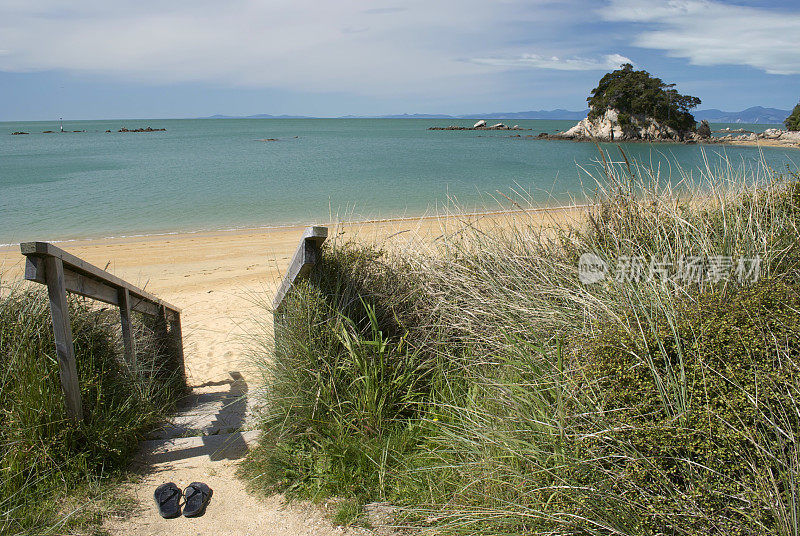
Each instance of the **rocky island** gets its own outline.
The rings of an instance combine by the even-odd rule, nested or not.
[[[640,141],[644,142],[723,143],[746,145],[771,145],[787,147],[800,147],[800,133],[789,130],[770,129],[758,134],[747,131],[716,131],[723,136],[714,137],[708,122],[704,120],[698,125],[690,111],[702,102],[699,98],[678,93],[674,88],[675,84],[667,84],[643,70],[634,70],[632,64],[623,64],[621,68],[605,75],[587,99],[590,109],[588,116],[568,130],[554,134],[539,134],[538,139],[563,139],[579,141],[626,142]]]
[[[696,122],[690,110],[701,103],[699,98],[678,93],[673,84],[667,84],[643,70],[635,70],[629,63],[616,70],[603,76],[598,85],[587,99],[589,106],[589,115],[570,129],[548,137],[552,138],[594,141],[685,141],[697,135]],[[701,125],[704,134],[712,135],[706,123]]]

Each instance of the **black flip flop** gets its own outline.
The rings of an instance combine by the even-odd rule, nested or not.
[[[212,489],[204,483],[200,482],[194,482],[185,488],[184,493],[185,501],[183,515],[186,517],[198,517],[203,515],[213,493]]]
[[[157,487],[154,493],[154,499],[157,506],[159,513],[162,517],[167,519],[179,517],[181,514],[180,500],[182,495],[181,490],[177,487],[175,483],[170,482],[161,485]]]

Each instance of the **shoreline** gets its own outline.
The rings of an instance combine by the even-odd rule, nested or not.
[[[72,254],[181,308],[185,359],[188,381],[195,386],[228,379],[231,371],[240,372],[247,382],[259,382],[258,372],[251,369],[252,357],[246,353],[253,333],[271,333],[271,300],[297,248],[305,225],[288,227],[188,232],[129,237],[76,239],[60,246]],[[417,217],[384,218],[358,222],[340,222],[329,225],[329,240],[352,239],[386,248],[417,247],[421,242],[432,243],[441,235],[458,232],[466,225],[485,225],[489,228],[502,227],[512,218],[522,218],[542,226],[580,218],[587,208],[585,203],[536,207],[514,207],[505,210],[440,214]],[[23,280],[24,260],[18,245],[0,247],[0,279],[4,286],[43,287]]]
[[[164,238],[175,238],[193,236],[233,234],[253,234],[302,230],[311,225],[322,226],[333,228],[344,226],[354,226],[422,221],[432,221],[444,218],[506,215],[522,211],[531,212],[539,212],[564,211],[585,208],[591,204],[564,205],[556,204],[551,206],[480,211],[475,211],[460,213],[448,213],[440,215],[401,216],[348,221],[330,222],[312,222],[304,224],[297,224],[229,227],[217,229],[204,229],[149,232],[125,235],[90,236],[60,239],[42,240],[37,241],[59,244],[83,244],[95,242],[120,242]],[[14,248],[18,249],[21,242],[0,243],[0,254]]]
[[[718,140],[710,139],[699,141],[694,140],[682,141],[669,139],[659,140],[648,139],[616,140],[599,140],[584,138],[560,136],[556,134],[541,134],[537,136],[528,136],[522,137],[534,140],[557,141],[564,141],[581,143],[640,144],[669,145],[669,144],[682,145],[709,145],[718,146],[723,145],[757,147],[770,147],[788,149],[800,149],[800,142],[787,141],[772,139],[742,140],[738,139],[722,139]]]

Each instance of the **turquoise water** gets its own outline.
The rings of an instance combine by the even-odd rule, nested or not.
[[[539,204],[563,201],[581,192],[581,182],[588,179],[577,167],[591,165],[598,152],[593,144],[512,138],[508,132],[428,131],[427,126],[466,125],[473,121],[388,119],[237,119],[229,120],[143,120],[82,121],[65,123],[65,129],[87,132],[43,135],[44,130],[59,130],[56,122],[0,123],[0,243],[297,224],[431,214],[455,198],[467,210],[497,209],[497,190],[513,197],[513,191],[528,191]],[[701,163],[701,146],[626,144],[626,150],[633,159],[678,161],[686,169]],[[756,162],[757,148],[708,146],[710,155],[723,151],[735,162]],[[560,131],[573,125],[573,121],[517,121],[533,133]],[[776,168],[791,160],[800,164],[800,151],[765,148],[765,158]],[[141,133],[116,133],[121,126],[167,128],[167,132]],[[10,136],[13,131],[31,132],[25,136]]]

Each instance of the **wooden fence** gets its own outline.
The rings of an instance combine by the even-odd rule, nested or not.
[[[43,242],[30,242],[20,244],[22,254],[26,256],[25,279],[47,285],[62,389],[69,417],[80,421],[83,417],[67,297],[67,291],[119,307],[125,358],[129,364],[135,365],[136,353],[130,312],[135,311],[157,318],[162,337],[166,338],[169,332],[173,340],[180,374],[185,376],[180,316],[180,309],[136,287],[125,281],[80,259],[49,243]]]
[[[289,291],[296,282],[307,276],[311,269],[321,258],[320,250],[328,235],[328,227],[312,226],[305,229],[298,247],[291,261],[286,274],[281,283],[276,293],[273,303],[273,310],[277,312],[286,296]]]

